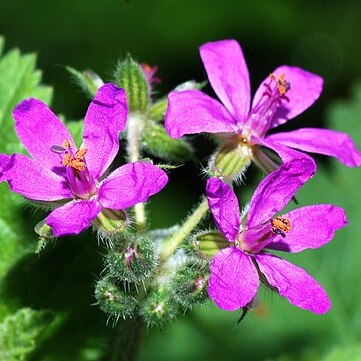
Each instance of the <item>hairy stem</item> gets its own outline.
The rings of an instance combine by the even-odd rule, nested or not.
[[[141,140],[144,123],[143,119],[141,114],[137,113],[130,113],[128,117],[127,128],[127,146],[128,162],[136,162],[141,158],[140,147]],[[137,226],[139,230],[145,230],[147,221],[146,218],[145,206],[144,203],[139,203],[134,206],[135,218]]]
[[[160,256],[160,262],[163,263],[167,260],[182,243],[185,239],[194,229],[207,213],[208,209],[208,203],[206,197],[203,196],[200,203],[194,210],[187,218],[178,231],[177,231],[164,242]]]
[[[140,343],[142,337],[143,323],[138,317],[134,319],[129,319],[122,321],[119,326],[119,330],[118,337],[115,343],[112,348],[112,355],[109,361],[133,361],[137,360]]]

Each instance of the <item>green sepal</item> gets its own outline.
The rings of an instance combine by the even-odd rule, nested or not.
[[[225,248],[230,246],[230,242],[224,239],[224,237],[217,231],[205,231],[198,234],[193,237],[193,245],[195,249],[197,254],[206,259],[210,259],[217,253],[221,250]]]
[[[128,218],[125,212],[121,210],[115,210],[111,209],[103,208],[101,212],[99,213],[97,217],[93,222],[93,224],[97,229],[100,233],[100,237],[106,238],[114,236],[123,232],[126,228],[129,222]]]
[[[112,316],[116,322],[121,316],[124,320],[126,318],[130,318],[133,316],[138,303],[138,301],[130,294],[125,291],[125,286],[118,284],[115,280],[110,277],[105,277],[98,281],[96,285],[95,292],[95,297],[97,301],[97,304],[101,310],[110,316]]]
[[[97,91],[104,83],[100,76],[92,70],[86,70],[81,72],[67,65],[66,69],[71,75],[76,82],[79,87],[83,90],[87,97],[91,99],[94,97]]]
[[[236,179],[242,176],[242,175],[249,165],[251,161],[251,150],[249,146],[239,143],[235,143],[227,143],[218,148],[211,160],[210,165],[210,169],[211,175],[217,177],[221,177],[231,181]]]
[[[162,125],[158,124],[150,120],[146,122],[142,135],[142,144],[145,149],[154,156],[155,156],[168,161],[182,162],[194,159],[194,152],[192,146],[183,139],[172,139],[168,134]]]
[[[168,104],[168,100],[167,98],[163,98],[151,105],[151,106],[148,113],[149,117],[153,120],[159,122],[163,120],[167,109]]]
[[[127,102],[129,111],[138,111],[143,112],[147,109],[150,102],[150,90],[148,82],[146,76],[143,71],[140,65],[132,59],[132,57],[128,54],[125,60],[121,62],[119,62],[115,71],[114,78],[115,84],[125,90],[127,97]]]

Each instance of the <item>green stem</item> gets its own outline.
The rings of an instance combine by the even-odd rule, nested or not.
[[[177,231],[164,242],[160,256],[160,262],[163,263],[167,260],[182,243],[184,240],[194,229],[207,213],[208,209],[208,203],[206,197],[203,196],[198,206],[187,218],[183,224],[178,231]]]
[[[127,144],[128,162],[134,162],[138,161],[141,157],[140,146],[144,124],[144,121],[141,114],[132,112],[128,115],[127,132]],[[146,216],[145,207],[144,203],[139,203],[134,206],[135,217],[138,230],[144,231],[146,228],[146,222],[147,224]]]
[[[134,319],[129,319],[122,321],[119,327],[119,332],[118,337],[112,349],[112,355],[110,361],[136,361],[139,351],[140,342],[142,337],[143,323],[138,317]]]

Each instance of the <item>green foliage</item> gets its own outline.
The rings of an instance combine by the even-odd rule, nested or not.
[[[5,361],[27,361],[29,355],[38,345],[41,338],[51,322],[52,318],[47,312],[37,311],[27,308],[22,308],[13,315],[7,316],[4,321],[0,325],[0,360]]]
[[[13,49],[0,58],[0,127],[1,131],[0,144],[1,151],[7,153],[12,153],[20,150],[19,142],[14,129],[14,123],[12,120],[12,110],[22,100],[29,97],[35,97],[43,101],[48,104],[51,100],[52,94],[52,88],[40,85],[42,73],[35,68],[36,62],[36,54],[30,54],[22,55],[18,49]],[[1,37],[0,46],[2,50],[4,41]]]
[[[19,102],[29,97],[36,97],[48,104],[52,96],[52,88],[40,85],[41,77],[41,72],[35,68],[36,58],[35,54],[22,55],[17,49],[13,49],[0,58],[0,127],[1,131],[0,144],[0,153],[7,153],[24,152],[24,149],[16,135],[14,128],[14,122],[12,118],[12,110]],[[29,210],[25,208],[25,204],[18,195],[11,193],[6,183],[0,183],[0,237],[1,241],[0,264],[0,299],[1,297],[1,282],[7,271],[25,254],[29,252],[35,247],[33,242],[36,237],[33,233],[31,222],[26,222],[27,214],[29,215]],[[0,321],[6,313],[6,302],[1,302],[0,309]],[[3,38],[0,38],[0,53],[2,53],[4,42]]]

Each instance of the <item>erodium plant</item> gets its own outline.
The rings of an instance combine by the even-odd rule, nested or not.
[[[257,304],[259,287],[266,287],[288,299],[291,304],[315,313],[326,313],[332,304],[323,288],[305,271],[278,257],[273,251],[298,252],[308,248],[318,248],[331,240],[336,230],[348,224],[344,210],[332,204],[304,206],[282,214],[277,214],[294,198],[296,191],[317,172],[314,160],[304,152],[315,152],[335,157],[347,166],[353,167],[361,165],[361,155],[348,135],[327,129],[305,128],[289,132],[267,133],[272,129],[299,115],[314,103],[321,94],[323,82],[321,77],[299,68],[284,65],[273,71],[259,87],[250,106],[250,86],[248,72],[241,48],[234,39],[202,44],[200,52],[210,83],[221,102],[210,97],[201,90],[204,84],[188,81],[180,85],[163,98],[154,100],[154,86],[160,81],[155,75],[157,68],[135,62],[130,55],[118,63],[111,82],[106,83],[94,72],[68,69],[91,100],[84,119],[83,141],[78,145],[61,120],[42,102],[34,98],[23,99],[13,110],[16,134],[29,154],[0,154],[0,181],[9,183],[10,191],[20,194],[31,204],[47,209],[50,214],[34,227],[40,238],[40,249],[57,237],[77,235],[91,226],[98,235],[100,246],[104,247],[104,270],[95,281],[95,302],[114,325],[119,321],[121,328],[120,339],[124,336],[127,341],[114,349],[114,359],[135,359],[142,326],[163,326],[193,307],[211,299],[223,310],[252,310]],[[195,158],[192,146],[181,136],[199,133],[212,133],[219,141],[219,145],[211,157],[206,171],[207,183],[205,194],[184,221],[165,229],[149,230],[149,213],[146,209],[147,200],[167,186],[167,172],[172,172],[174,166]],[[252,161],[267,174],[255,190],[249,205],[242,204],[243,213],[233,189]],[[128,163],[118,167],[114,165],[120,147]],[[215,226],[202,222],[210,210]]]

